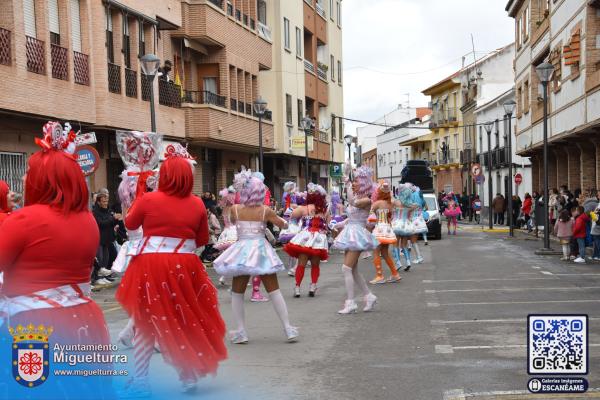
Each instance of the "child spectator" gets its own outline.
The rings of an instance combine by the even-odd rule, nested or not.
[[[579,252],[578,256],[573,262],[580,263],[585,263],[585,247],[586,229],[586,225],[589,219],[582,206],[577,206],[572,209],[572,213],[574,220],[573,233],[573,237],[577,242]]]
[[[563,255],[564,256],[560,259],[564,261],[569,260],[569,254],[570,250],[569,245],[572,235],[573,231],[573,221],[570,212],[566,210],[562,210],[554,226],[554,234],[559,238],[562,249]]]

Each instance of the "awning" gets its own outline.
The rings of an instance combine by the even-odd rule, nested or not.
[[[405,142],[399,142],[400,147],[401,146],[407,146],[415,144],[420,143],[430,142],[432,139],[431,133],[427,135],[421,136]]]
[[[183,43],[185,47],[191,49],[204,55],[208,55],[208,52],[206,47],[198,42],[194,40],[183,37]]]
[[[129,15],[133,16],[144,21],[144,22],[152,25],[159,26],[159,21],[141,13],[127,6],[126,6],[115,0],[103,0],[104,4],[110,7],[118,9]]]

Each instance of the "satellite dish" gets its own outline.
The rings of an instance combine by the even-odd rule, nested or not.
[[[522,133],[518,135],[517,134],[516,140],[518,149],[526,149],[532,146],[532,139],[530,134],[528,133]]]

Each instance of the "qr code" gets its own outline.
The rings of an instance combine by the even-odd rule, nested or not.
[[[587,364],[588,360],[588,339],[587,335],[588,329],[588,320],[587,315],[529,315],[528,320],[528,374],[576,374],[587,374],[588,370]]]

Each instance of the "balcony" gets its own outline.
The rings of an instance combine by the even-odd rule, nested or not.
[[[160,79],[158,82],[159,84],[159,104],[170,107],[176,108],[180,108],[181,106],[182,97],[181,86],[175,84],[170,81]]]
[[[498,148],[491,150],[491,156],[492,168],[497,169],[505,167],[508,165],[509,159],[508,149],[505,147],[501,147],[503,148]],[[478,157],[480,164],[486,168],[488,167],[489,155],[488,151],[483,153],[479,153]]]
[[[253,107],[251,103],[246,103],[245,106],[245,111],[246,115],[252,115],[252,109]]]
[[[325,19],[326,19],[326,13],[324,8],[318,1],[316,4],[316,11],[319,15]]]
[[[108,88],[109,92],[117,94],[121,94],[121,81],[120,66],[109,62],[108,65]]]
[[[232,3],[228,1],[227,4],[227,15],[233,17],[234,13],[233,12],[234,8]]]
[[[209,0],[210,2],[216,6],[221,9],[223,9],[223,0]]]
[[[257,24],[257,29],[259,36],[260,36],[264,39],[270,42],[272,42],[272,37],[271,28],[264,24],[259,21]]]
[[[64,80],[68,80],[68,58],[67,60],[68,49],[51,43],[51,61],[52,77],[56,79]]]
[[[328,73],[328,66],[324,63],[318,62],[317,65],[317,75],[318,77],[326,82],[328,82],[327,77],[328,79],[327,71]]]
[[[304,59],[304,65],[305,69],[313,74],[315,73],[315,71],[314,64],[310,61],[306,59]]]
[[[236,9],[235,12],[235,19],[240,22],[241,22],[242,16],[241,18],[242,14],[241,11],[238,9]]]
[[[134,70],[127,68],[125,68],[125,82],[126,96],[134,98],[137,98],[137,72]]]
[[[230,109],[233,111],[237,111],[237,106],[238,108],[237,101],[237,100],[233,98],[231,98],[230,101]]]
[[[88,55],[74,51],[73,53],[74,75],[74,79],[75,83],[82,85],[89,85],[89,66]]]
[[[141,73],[141,84],[142,100],[147,101],[149,101],[151,97],[151,87],[149,78],[145,74]]]
[[[323,130],[319,130],[319,135],[318,137],[319,141],[326,143],[329,143],[329,136],[327,132]]]
[[[26,36],[26,50],[27,66],[27,70],[39,74],[45,74],[46,71],[45,66],[45,49],[44,42],[30,36]]]
[[[445,155],[442,151],[438,151],[437,158],[437,164],[440,165],[444,165],[458,163],[460,162],[460,155],[458,149],[449,149]]]
[[[5,65],[11,65],[11,31],[0,27],[0,64]]]
[[[225,96],[221,96],[209,91],[186,91],[184,92],[184,96],[183,103],[202,104],[206,104],[213,105],[225,108],[227,99]]]

